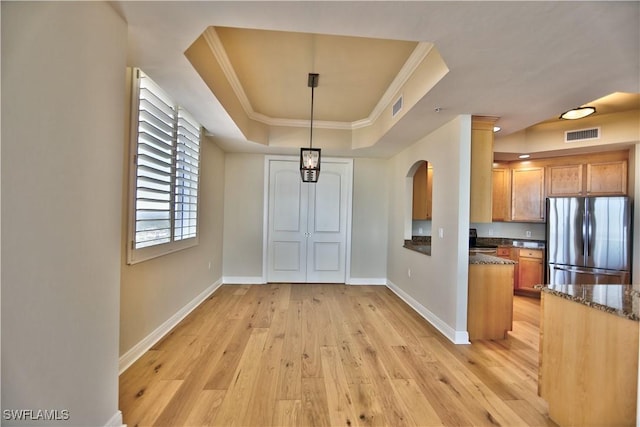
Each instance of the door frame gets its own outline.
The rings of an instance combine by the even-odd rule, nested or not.
[[[295,156],[279,155],[265,155],[264,172],[263,211],[263,245],[262,282],[267,284],[268,254],[268,244],[269,212],[270,166],[272,161],[288,161],[299,162],[299,157]],[[350,269],[351,263],[351,245],[352,223],[353,201],[353,158],[327,157],[323,157],[321,162],[340,163],[346,164],[348,168],[347,179],[348,177],[346,233],[345,256],[345,284],[350,283],[351,273]]]

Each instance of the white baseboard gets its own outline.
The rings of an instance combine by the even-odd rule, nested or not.
[[[452,328],[437,316],[392,282],[387,280],[387,287],[392,291],[446,337],[455,344],[469,344],[469,337],[467,331],[458,331]]]
[[[202,292],[186,305],[157,328],[150,334],[130,349],[122,356],[119,359],[119,374],[121,374],[139,358],[182,320],[201,303],[219,287],[223,284],[220,279],[214,283]]]
[[[104,426],[107,427],[125,427],[127,426],[123,424],[122,413],[119,409]]]
[[[261,276],[225,276],[221,279],[223,284],[266,284],[265,279]]]
[[[386,286],[387,284],[387,279],[385,278],[351,278],[349,279],[348,279],[346,284],[351,285],[379,285]]]

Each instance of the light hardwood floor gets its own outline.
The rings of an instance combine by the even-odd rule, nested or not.
[[[222,286],[166,336],[120,376],[120,408],[127,426],[356,426],[462,426],[499,425],[503,426],[554,425],[548,418],[546,403],[537,396],[539,301],[515,296],[514,329],[505,341],[479,341],[469,345],[453,345],[388,289],[381,286],[312,285],[270,284],[247,286]]]

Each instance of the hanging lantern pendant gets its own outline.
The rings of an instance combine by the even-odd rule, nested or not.
[[[320,171],[320,164],[321,150],[312,148],[300,148],[300,170],[303,183],[304,182],[316,183],[318,179]]]
[[[309,148],[301,148],[300,155],[300,170],[302,181],[305,182],[316,183],[318,180],[320,171],[321,155],[321,150],[318,148],[312,148],[313,128],[314,89],[318,84],[319,73],[309,73],[308,78],[308,86],[311,87],[311,108],[310,135]]]

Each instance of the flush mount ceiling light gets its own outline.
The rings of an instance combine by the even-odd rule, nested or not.
[[[493,128],[493,132],[495,133],[500,131],[501,129],[501,127],[499,126],[494,126]]]
[[[560,115],[560,119],[570,120],[574,120],[583,118],[593,114],[596,112],[596,108],[591,106],[584,106],[586,107],[581,107],[569,110],[565,112]]]
[[[301,148],[300,155],[300,171],[303,182],[317,183],[320,171],[321,150],[312,148],[313,129],[314,95],[314,90],[318,85],[319,74],[315,73],[308,73],[308,86],[311,87],[311,111],[309,148]]]

